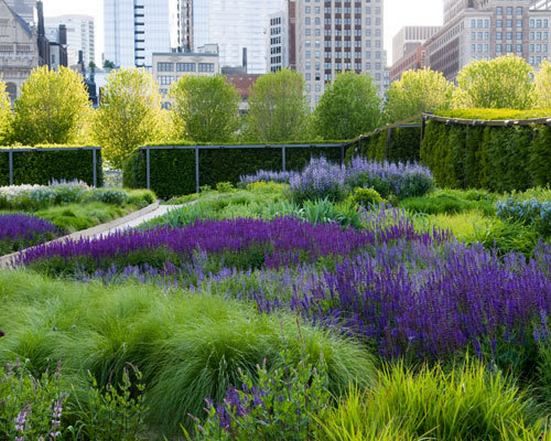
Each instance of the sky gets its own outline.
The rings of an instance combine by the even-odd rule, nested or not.
[[[443,4],[442,0],[385,0],[385,47],[388,52],[388,61],[391,62],[392,38],[401,27],[408,25],[437,25],[442,24],[442,16]],[[96,30],[96,56],[98,63],[101,59],[101,54],[103,50],[103,25],[102,27],[103,15],[103,0],[44,0],[45,16],[53,16],[67,14],[83,14],[95,16]]]

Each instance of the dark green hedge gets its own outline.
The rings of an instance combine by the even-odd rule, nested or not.
[[[200,173],[200,186],[207,185],[214,186],[220,182],[226,182],[237,183],[242,175],[252,174],[261,169],[278,171],[282,169],[282,149],[277,147],[260,148],[248,148],[244,147],[237,149],[201,149],[199,153]],[[196,189],[195,174],[195,151],[190,149],[179,149],[168,148],[150,150],[151,169],[150,173],[151,187],[160,198],[166,198],[193,193]],[[331,161],[339,162],[341,158],[341,147],[332,147],[326,148],[313,146],[308,148],[300,147],[286,147],[286,169],[291,170],[300,170],[307,164],[312,157],[324,156]],[[129,188],[143,188],[147,187],[146,176],[146,154],[145,149],[140,149],[133,154],[124,167],[124,185]]]
[[[355,156],[361,156],[374,161],[407,162],[419,161],[420,154],[421,132],[421,127],[405,127],[401,128],[396,127],[384,128],[377,132],[356,142],[347,153],[347,162]]]
[[[19,152],[17,148],[13,150],[14,185],[27,184],[37,184],[46,185],[53,180],[79,180],[93,185],[93,150],[81,148],[59,149],[43,149],[29,150],[21,149]],[[9,185],[9,149],[0,149],[0,186]],[[96,160],[97,186],[103,186],[103,177],[101,151],[96,150]]]
[[[501,192],[516,190],[523,190],[536,186],[545,186],[551,183],[551,127],[537,125],[504,127],[476,126],[449,124],[428,120],[421,148],[421,161],[431,169],[438,185],[456,188],[484,188],[492,191]]]

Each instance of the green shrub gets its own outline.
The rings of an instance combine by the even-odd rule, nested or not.
[[[368,209],[373,206],[380,205],[384,200],[381,196],[375,189],[371,188],[355,188],[351,196],[351,200],[356,204],[363,207]]]
[[[127,190],[128,197],[127,204],[141,208],[154,203],[157,199],[155,193],[149,190]]]
[[[228,182],[234,185],[239,183],[241,176],[254,174],[259,170],[282,170],[282,149],[277,147],[260,149],[256,148],[248,148],[245,143],[241,149],[204,149],[199,151],[200,167],[200,186],[207,185],[213,188],[220,182]],[[151,170],[151,188],[160,197],[164,199],[194,193],[196,188],[195,150],[191,150],[167,148],[150,150]],[[288,170],[300,170],[314,157],[322,155],[332,162],[340,162],[341,147],[324,148],[312,144],[310,148],[297,147],[286,147],[286,166]],[[147,187],[146,176],[146,155],[144,150],[136,150],[126,163],[124,169],[124,186],[130,188],[143,188]]]
[[[490,249],[497,249],[502,255],[510,252],[518,252],[531,256],[539,240],[538,232],[517,223],[503,222],[497,219],[485,230],[480,230],[476,231],[473,238],[473,242],[478,242]]]
[[[493,197],[486,193],[473,190],[467,191],[447,190],[437,191],[424,197],[409,198],[400,202],[400,207],[405,209],[413,213],[436,214],[457,214],[469,211],[477,210],[487,215],[491,216],[495,214],[495,209],[493,203]]]
[[[438,185],[456,188],[485,188],[491,191],[502,192],[517,190],[521,191],[537,185],[544,186],[551,183],[551,174],[547,165],[551,159],[550,127],[542,126],[520,126],[500,127],[447,124],[435,121],[428,121],[421,149],[421,160],[431,169]]]
[[[0,272],[0,323],[5,334],[0,343],[0,365],[18,359],[29,359],[29,368],[35,373],[54,368],[57,361],[83,381],[89,369],[101,388],[111,382],[115,385],[122,380],[125,367],[131,365],[144,374],[142,383],[146,385],[144,405],[148,408],[147,419],[151,427],[167,434],[177,432],[179,423],[191,424],[188,414],[203,416],[206,397],[220,403],[229,386],[238,384],[241,373],[256,374],[256,366],[267,359],[269,368],[285,365],[287,361],[281,358],[282,351],[288,351],[297,365],[302,358],[313,363],[322,356],[326,363],[330,390],[337,395],[346,390],[351,381],[366,386],[374,379],[375,371],[373,357],[357,343],[308,326],[298,325],[295,317],[284,315],[261,316],[252,305],[211,296],[188,295],[179,291],[172,291],[169,296],[163,289],[145,285],[128,285],[121,287],[106,287],[101,284],[79,284],[56,281],[23,272]]]
[[[31,184],[47,185],[52,181],[71,181],[78,180],[93,186],[93,151],[89,148],[80,148],[76,147],[66,148],[39,148],[28,150],[13,148],[14,180],[14,185]],[[0,148],[0,186],[9,186],[9,162],[8,153],[10,149]],[[97,186],[103,185],[103,176],[101,151],[96,150],[96,166]]]
[[[485,440],[522,439],[529,433],[537,440],[541,429],[535,422],[535,411],[531,400],[499,372],[489,373],[484,366],[478,363],[467,362],[464,367],[447,372],[438,366],[431,368],[423,367],[418,374],[399,364],[388,368],[381,373],[378,385],[364,395],[354,390],[336,409],[321,416],[322,434],[318,440],[339,440],[375,439],[374,434],[391,432],[400,435],[397,439],[417,440],[422,439],[455,440]]]
[[[126,191],[117,189],[95,189],[90,192],[86,195],[86,201],[91,202],[100,202],[105,203],[111,205],[121,206],[127,203],[129,199],[129,195]]]

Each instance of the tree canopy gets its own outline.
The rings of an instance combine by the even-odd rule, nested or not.
[[[94,119],[93,130],[96,141],[102,146],[105,159],[115,167],[120,168],[135,149],[147,143],[159,139],[162,133],[161,98],[158,87],[151,74],[144,70],[133,68],[114,70],[109,74],[106,85],[102,92],[101,106],[97,111]]]
[[[457,78],[457,87],[454,94],[453,102],[455,108],[498,108],[529,109],[534,105],[534,85],[532,79],[533,71],[531,67],[524,59],[514,55],[508,55],[489,60],[482,60],[473,62],[461,70]]]
[[[49,144],[69,144],[79,142],[90,116],[91,109],[87,92],[81,75],[67,68],[60,67],[59,71],[54,71],[45,66],[34,70],[21,88],[21,96],[15,101],[14,130],[14,141],[26,145]]]
[[[377,127],[381,119],[381,102],[374,84],[369,75],[348,72],[339,74],[333,83],[328,85],[314,113],[314,125],[316,133],[323,138],[335,140],[351,139],[363,133],[369,132]]]
[[[238,113],[239,109],[240,96],[236,89],[221,75],[211,77],[185,76],[172,86],[170,96],[173,101],[173,113],[178,122],[177,126],[183,128],[183,138],[199,142],[222,142],[229,141],[234,135],[239,125]]]
[[[6,89],[6,84],[2,81],[0,81],[0,146],[6,143],[9,133],[12,119],[11,106],[11,101]]]
[[[304,94],[304,81],[300,73],[284,69],[276,73],[260,76],[252,88],[249,100],[250,109],[246,121],[246,129],[247,137],[252,140],[266,142],[289,141],[302,139],[307,117],[307,106]]]
[[[404,72],[400,80],[392,83],[387,93],[387,99],[385,107],[385,115],[388,121],[392,123],[410,118],[425,112],[434,112],[450,108],[454,86],[446,79],[442,73],[427,69]]]
[[[535,78],[536,98],[538,107],[545,108],[551,108],[551,63],[547,60],[543,60],[545,61],[541,64],[539,72],[536,74]]]

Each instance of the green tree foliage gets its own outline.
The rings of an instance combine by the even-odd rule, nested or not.
[[[9,96],[6,89],[6,84],[0,80],[0,145],[4,145],[6,142],[9,135],[12,120],[11,105]]]
[[[239,125],[238,112],[238,107],[240,100],[240,94],[222,75],[210,77],[185,76],[172,86],[170,95],[173,101],[173,113],[179,127],[183,127],[183,137],[197,142],[222,142],[229,141],[235,133]]]
[[[14,130],[14,140],[25,145],[50,144],[73,144],[81,142],[91,111],[88,94],[81,75],[67,68],[60,67],[59,71],[54,71],[45,66],[34,70],[21,89],[21,94],[15,103]]]
[[[535,75],[535,82],[537,105],[542,108],[551,108],[551,63],[547,60],[543,60],[545,61],[541,64],[539,72]]]
[[[307,107],[304,95],[304,80],[299,73],[288,70],[283,70],[276,73],[270,73],[259,78],[253,86],[249,99],[250,108],[246,123],[246,133],[248,138],[255,141],[272,142],[298,140],[304,137],[304,132],[307,116]]]
[[[385,108],[385,116],[389,122],[395,122],[419,115],[424,112],[437,112],[437,111],[450,108],[453,91],[453,85],[446,79],[442,73],[427,69],[413,71],[408,71],[403,74],[400,80],[392,83],[387,93],[387,100]]]
[[[105,159],[111,163],[114,167],[121,168],[126,160],[134,150],[149,142],[153,142],[161,137],[161,99],[158,87],[151,74],[141,69],[122,69],[112,71],[108,77],[107,84],[102,93],[101,105],[94,118],[93,131],[97,142],[102,146]]]
[[[381,101],[378,95],[377,90],[370,76],[348,72],[338,75],[334,83],[328,86],[314,114],[314,123],[316,134],[323,138],[336,140],[351,139],[361,134],[369,132],[377,127],[381,119]]]
[[[453,100],[454,108],[497,108],[530,109],[534,103],[534,87],[531,77],[533,71],[530,65],[523,59],[514,55],[508,55],[489,60],[476,61],[466,66],[459,74],[457,78],[458,87],[455,91]]]

